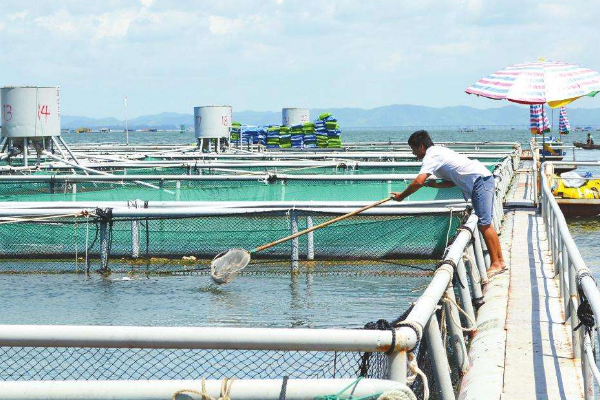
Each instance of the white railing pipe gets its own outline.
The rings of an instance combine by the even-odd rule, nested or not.
[[[161,400],[170,399],[178,391],[185,390],[202,391],[201,380],[140,380],[134,381],[120,380],[99,380],[97,381],[22,381],[0,382],[0,399],[23,400],[73,400],[77,399],[94,400]],[[285,392],[287,400],[312,399],[316,397],[335,394],[350,386],[347,394],[351,393],[354,397],[375,396],[390,390],[398,390],[408,393],[409,389],[404,385],[393,381],[377,379],[362,379],[353,386],[353,379],[290,379],[287,383]],[[237,400],[279,400],[283,382],[282,379],[264,380],[249,380],[241,379],[230,382],[231,388],[230,398]],[[222,380],[206,380],[205,385],[207,394],[216,399],[221,397]],[[177,400],[190,399],[203,399],[198,393],[186,392],[176,397]]]

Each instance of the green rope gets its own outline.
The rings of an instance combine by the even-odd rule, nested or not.
[[[338,400],[343,399],[362,400],[375,399],[379,397],[381,393],[365,396],[359,397],[354,397],[351,395],[347,396],[343,396],[344,393],[352,387],[356,386],[363,377],[359,377],[351,383],[346,387],[336,394],[320,396],[315,397],[313,400]]]

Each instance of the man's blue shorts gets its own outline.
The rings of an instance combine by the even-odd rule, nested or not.
[[[480,177],[475,180],[472,195],[472,203],[475,214],[479,217],[478,225],[490,225],[492,222],[495,187],[495,183],[494,176],[488,176],[486,177]]]

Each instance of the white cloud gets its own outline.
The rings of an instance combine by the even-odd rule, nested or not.
[[[222,17],[220,16],[209,16],[209,29],[212,34],[219,35],[223,35],[227,34],[234,33],[242,27],[242,21],[239,19]]]
[[[25,10],[25,11],[18,12],[7,15],[7,19],[10,21],[21,21],[25,20],[28,15],[28,11]]]
[[[20,0],[16,6],[0,2],[0,29],[3,54],[11,53],[11,59],[2,64],[3,79],[8,82],[51,82],[66,87],[62,94],[66,106],[73,95],[72,107],[94,106],[99,114],[114,114],[107,97],[115,90],[131,92],[131,102],[144,107],[143,113],[170,108],[174,111],[187,111],[191,106],[207,102],[232,102],[237,109],[277,109],[284,103],[310,99],[310,106],[373,106],[392,103],[413,102],[435,106],[470,102],[459,88],[507,65],[535,59],[540,55],[600,69],[600,62],[596,58],[600,45],[595,39],[600,8],[584,0],[561,1],[509,0],[494,2],[479,0],[414,0],[331,0],[204,0],[200,2],[175,0],[111,0],[103,2],[81,2],[77,0]],[[86,89],[96,93],[85,102],[76,100]],[[428,86],[436,87],[436,96],[422,94]],[[160,100],[154,99],[160,90]]]
[[[98,39],[106,37],[122,38],[126,35],[129,28],[134,19],[139,15],[136,10],[123,10],[116,13],[105,13],[96,18],[97,26],[94,37]]]

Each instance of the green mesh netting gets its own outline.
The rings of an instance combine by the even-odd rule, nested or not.
[[[192,256],[199,260],[209,260],[217,254],[232,248],[243,248],[250,249],[286,236],[293,232],[290,216],[283,212],[242,216],[236,215],[170,219],[137,219],[131,220],[115,219],[106,224],[111,259],[121,259],[142,258],[147,260],[141,263],[133,262],[124,268],[146,267],[151,258],[179,259]],[[396,216],[355,216],[314,232],[313,241],[314,258],[320,260],[342,260],[416,258],[436,258],[441,256],[449,240],[464,217],[464,212]],[[5,259],[0,265],[0,272],[18,272],[25,268],[23,259],[60,258],[73,259],[97,259],[101,251],[101,239],[100,218],[70,217],[49,221],[27,222],[0,225],[0,257]],[[269,258],[289,260],[292,253],[291,242],[286,242],[254,255],[253,259]],[[338,215],[332,214],[308,214],[296,212],[299,230],[306,229],[309,216],[315,226]],[[306,260],[308,255],[308,235],[298,238],[299,259]],[[75,266],[72,261],[70,269],[85,269],[83,265]],[[182,270],[190,266],[183,263]]]
[[[277,167],[269,166],[238,166],[207,168],[199,168],[195,166],[183,167],[131,167],[127,168],[117,167],[108,167],[94,168],[100,171],[104,171],[116,175],[244,175],[246,171],[251,174],[270,173],[276,174],[299,175],[354,175],[377,174],[417,174],[420,170],[420,166],[371,167],[367,166],[354,166],[350,163],[342,164],[338,166],[281,166]],[[72,169],[45,169],[33,173],[33,175],[72,174]],[[488,170],[493,171],[497,165],[495,164],[486,166]]]
[[[272,182],[264,182],[261,177],[255,180],[233,181],[185,181],[183,176],[181,181],[145,180],[149,183],[161,187],[156,189],[129,182],[120,183],[99,181],[95,182],[0,182],[0,201],[123,201],[139,199],[150,201],[302,201],[306,200],[325,201],[374,201],[387,197],[391,191],[403,191],[411,180],[393,181],[384,180],[378,181],[329,180],[276,180]],[[422,201],[456,199],[463,199],[462,194],[459,188],[440,189],[425,187],[409,197],[406,201]]]

